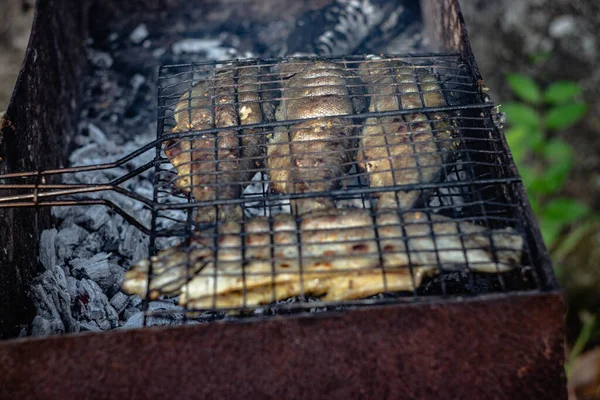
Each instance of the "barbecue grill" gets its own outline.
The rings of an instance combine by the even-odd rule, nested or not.
[[[40,388],[55,397],[62,389],[73,395],[95,392],[122,394],[124,381],[136,383],[135,396],[187,394],[288,397],[369,395],[390,397],[401,391],[416,397],[457,398],[476,392],[499,398],[564,398],[562,297],[502,131],[501,119],[484,85],[471,52],[457,1],[422,1],[423,26],[437,52],[400,55],[262,58],[171,64],[160,67],[158,77],[157,139],[112,162],[60,168],[62,131],[73,126],[80,90],[71,80],[34,87],[25,81],[64,68],[44,58],[54,48],[35,31],[54,27],[63,2],[40,2],[26,64],[3,124],[2,156],[5,160],[0,177],[0,211],[13,225],[7,253],[0,260],[5,271],[12,265],[21,278],[8,283],[16,288],[6,294],[5,305],[23,311],[26,283],[32,279],[38,238],[24,235],[28,229],[36,233],[49,225],[49,207],[108,207],[149,238],[148,261],[134,260],[145,267],[141,280],[145,326],[154,318],[181,312],[180,324],[188,326],[7,342],[0,347],[9,393],[24,398],[32,395],[20,374],[40,384],[44,378],[30,368],[54,368],[58,373]],[[234,99],[223,100],[217,94],[232,88],[215,79],[222,70],[237,78],[247,71],[255,71],[260,109],[293,100],[286,90],[281,68],[331,62],[351,77],[386,64],[399,105],[404,104],[397,70],[414,77],[417,107],[383,111],[364,108],[351,113],[306,119],[280,118],[244,125],[193,128],[194,84],[210,81],[212,121],[218,121],[217,107],[232,106],[241,123],[246,110],[237,79],[233,79]],[[278,132],[292,155],[301,157],[292,138],[307,120],[320,120],[330,129],[344,130],[351,145],[337,152],[355,152],[342,165],[348,173],[325,179],[327,190],[276,192],[277,170],[268,146]],[[422,115],[430,153],[414,150],[424,144],[409,136],[405,167],[394,167],[386,134],[387,157],[393,184],[373,185],[373,176],[359,160],[379,161],[365,156],[374,149],[361,139],[369,124],[386,131],[391,120],[412,130],[415,115]],[[369,240],[340,234],[320,252],[308,241],[310,214],[301,214],[298,205],[324,198],[335,212],[367,217],[368,223],[341,228],[316,226],[321,238],[347,231],[369,231]],[[265,156],[225,183],[228,160],[219,159],[219,140],[224,131],[239,139],[238,154],[246,153],[243,134],[256,135]],[[182,174],[168,151],[176,146],[192,148],[207,137],[213,141],[209,178]],[[374,291],[362,296],[320,297],[308,281],[340,278],[349,288],[367,274],[379,280]],[[146,22],[164,9],[168,18],[187,9],[181,1],[146,9],[114,3],[104,11],[116,21],[127,13]],[[377,96],[363,80],[345,78],[354,103],[370,104]],[[65,50],[73,77],[84,75],[82,45],[67,49],[70,37],[58,35]],[[264,221],[262,256],[253,256],[251,224]],[[427,107],[430,91],[420,79],[426,75],[435,78],[443,103]],[[178,293],[166,290],[160,264],[172,263],[165,271],[179,271]],[[242,209],[233,234],[224,232],[229,223],[219,210],[226,206]],[[85,3],[78,12],[68,13],[69,23],[88,35],[84,20],[90,8]],[[204,297],[193,299],[191,282],[205,272],[207,285]],[[284,232],[293,242],[280,244],[276,225],[283,214],[293,226]],[[4,335],[10,335],[20,316],[7,310],[2,313]],[[103,385],[92,373],[106,362],[115,367]],[[435,175],[424,177],[429,168],[422,157],[439,153]],[[178,309],[149,307],[152,301],[172,304],[175,296],[186,299]],[[138,369],[142,362],[162,376],[152,383]],[[396,207],[382,209],[379,205],[385,192],[396,196]],[[398,198],[403,193],[417,193],[411,207],[402,207]],[[143,196],[133,185],[140,176],[152,183]],[[64,85],[59,103],[48,100],[54,84]],[[282,282],[299,286],[288,296],[276,295]],[[193,194],[199,188],[215,191],[215,198],[197,199]],[[381,215],[394,217],[395,236],[389,237],[390,225],[381,224]],[[39,51],[47,72],[34,70],[34,53]],[[330,251],[355,242],[356,255]],[[80,361],[64,362],[67,352],[86,352]],[[400,254],[408,260],[389,268],[389,257]],[[239,280],[231,292],[220,286],[229,278]],[[231,185],[239,189],[239,196],[220,196]],[[97,171],[110,171],[111,180],[97,181]],[[258,296],[253,285],[263,276],[267,280]],[[85,384],[75,388],[64,381],[68,375]],[[188,129],[179,129],[178,112],[187,118]],[[36,363],[20,365],[21,354],[29,354]],[[49,143],[55,153],[42,155],[42,143]],[[361,264],[330,271],[331,264]],[[319,371],[332,370],[331,380],[322,380]],[[295,185],[296,165],[286,171]],[[393,243],[400,248],[388,255],[386,243]],[[294,254],[288,260],[276,255],[284,250]],[[230,236],[239,238],[234,246],[224,245]],[[204,381],[202,389],[190,384],[188,380]],[[240,383],[236,388],[227,383],[232,376]],[[26,121],[46,121],[44,128]],[[172,249],[182,256],[173,262]],[[400,273],[404,279],[389,287]],[[135,214],[122,204],[134,204]],[[21,108],[27,100],[36,107]],[[318,168],[332,168],[326,160]],[[417,180],[402,179],[411,173]],[[248,0],[247,7],[260,7]],[[228,6],[225,0],[213,6]],[[453,150],[443,150],[448,141]]]

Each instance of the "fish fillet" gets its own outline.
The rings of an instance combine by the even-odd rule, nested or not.
[[[365,122],[357,158],[358,166],[368,174],[370,187],[387,187],[388,189],[374,195],[378,200],[377,209],[394,208],[409,209],[414,206],[420,195],[420,190],[394,191],[389,188],[399,185],[415,185],[431,182],[438,176],[449,153],[456,149],[458,143],[454,139],[448,114],[436,113],[429,119],[424,113],[414,113],[403,116],[370,118]],[[376,112],[446,106],[440,84],[435,76],[430,74],[422,74],[416,77],[412,69],[385,61],[376,61],[361,65],[359,71],[368,88],[371,98],[369,111]],[[419,89],[420,84],[422,95],[422,99]]]
[[[350,299],[365,293],[374,294],[387,290],[394,291],[411,290],[419,286],[423,276],[438,271],[440,267],[448,270],[461,269],[466,265],[473,271],[493,273],[513,270],[522,258],[523,237],[511,228],[492,230],[464,221],[459,222],[440,215],[417,212],[384,211],[375,216],[376,228],[370,210],[354,209],[316,210],[304,216],[299,223],[293,215],[279,214],[270,220],[265,217],[254,217],[244,225],[231,220],[222,224],[213,244],[194,242],[188,256],[185,247],[165,250],[151,259],[154,264],[150,293],[154,296],[181,293],[180,300],[182,304],[193,301],[202,305],[216,297],[226,303],[238,304],[240,296],[246,291],[246,305],[254,301],[278,300],[301,294],[326,294],[328,299]],[[128,293],[146,295],[149,261],[139,263],[126,274],[123,290]],[[216,257],[212,250],[216,244]],[[384,282],[382,270],[387,278]]]
[[[512,269],[521,261],[523,238],[511,228],[489,231],[484,227],[465,222],[457,222],[447,217],[419,212],[407,212],[401,216],[396,212],[384,212],[376,217],[379,226],[376,230],[368,210],[347,209],[320,211],[306,215],[300,226],[302,273],[298,261],[297,243],[286,237],[282,244],[289,251],[270,251],[279,246],[278,229],[271,238],[266,219],[262,219],[260,228],[246,236],[246,262],[244,267],[221,263],[212,264],[208,270],[203,270],[182,288],[181,304],[204,305],[214,301],[232,306],[261,304],[297,295],[324,295],[327,301],[355,299],[386,291],[401,291],[412,290],[419,286],[424,276],[439,271],[440,267],[448,270],[461,269],[466,265],[475,272],[504,272]],[[287,232],[291,235],[295,234],[293,226],[289,226]],[[492,247],[496,249],[495,258],[491,251]],[[248,258],[250,246],[255,246]]]

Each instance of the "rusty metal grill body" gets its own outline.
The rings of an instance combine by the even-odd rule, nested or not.
[[[530,228],[524,225],[525,218],[516,191],[521,184],[502,136],[493,119],[494,105],[486,101],[467,62],[457,54],[432,54],[428,55],[390,56],[374,60],[368,57],[275,59],[271,60],[246,60],[219,65],[215,62],[169,66],[160,68],[158,129],[156,141],[109,165],[93,165],[35,173],[3,175],[15,183],[0,187],[25,190],[21,195],[0,198],[0,207],[103,204],[112,207],[150,236],[152,253],[181,242],[181,251],[187,253],[186,265],[176,264],[172,268],[186,268],[187,281],[203,271],[190,267],[199,262],[193,255],[194,242],[202,238],[214,261],[218,259],[224,221],[198,222],[199,214],[233,203],[243,209],[239,233],[242,239],[237,250],[243,262],[251,234],[244,229],[257,216],[266,217],[269,228],[271,256],[264,261],[271,264],[271,271],[258,271],[257,275],[272,274],[272,299],[275,299],[275,281],[282,272],[275,269],[275,254],[287,246],[275,242],[275,215],[283,213],[294,215],[298,264],[299,296],[272,304],[270,310],[328,310],[322,307],[417,301],[423,296],[472,295],[500,291],[544,291],[549,279],[538,257]],[[393,170],[394,185],[374,187],[369,184],[370,174],[358,167],[354,158],[347,161],[348,174],[333,178],[341,183],[331,190],[297,193],[273,193],[269,186],[273,184],[275,169],[269,169],[268,143],[276,129],[284,129],[289,138],[306,119],[288,120],[197,130],[174,130],[176,113],[185,113],[192,127],[193,84],[204,81],[212,82],[210,89],[213,114],[218,92],[228,88],[214,85],[218,71],[229,70],[236,75],[244,70],[261,68],[259,95],[274,105],[290,100],[280,74],[274,72],[284,64],[306,67],[315,62],[329,62],[339,65],[351,76],[357,76],[360,68],[375,69],[382,61],[387,65],[400,65],[416,77],[428,74],[437,77],[445,103],[440,106],[370,112],[366,109],[358,113],[321,118],[334,131],[342,118],[357,153],[364,153],[373,149],[358,144],[367,125],[381,125],[384,117],[397,117],[413,131],[409,119],[411,115],[423,114],[432,133],[430,139],[439,154],[447,153],[431,180],[422,179],[424,166],[419,165],[419,158],[429,154],[417,151],[401,156],[417,160],[403,169]],[[372,223],[361,227],[374,230],[377,249],[357,256],[378,260],[382,283],[382,294],[355,301],[331,302],[305,296],[305,264],[302,222],[306,215],[299,215],[291,204],[300,199],[304,201],[327,197],[336,209],[368,209]],[[398,293],[388,290],[386,275],[394,271],[384,267],[380,224],[378,218],[385,212],[374,207],[375,197],[387,192],[400,192],[420,192],[414,207],[402,210],[396,205],[395,211],[402,234],[391,239],[404,243],[411,241],[432,241],[431,248],[409,252],[407,266],[412,282],[411,287]],[[220,166],[230,161],[218,160],[219,132],[232,131],[239,139],[241,155],[245,152],[241,139],[245,132],[263,138],[261,146],[266,159],[264,165],[237,181],[219,182]],[[460,252],[466,262],[470,250],[488,251],[497,263],[498,252],[508,250],[493,243],[494,230],[512,228],[511,235],[525,238],[521,256],[513,271],[477,272],[477,262],[442,263],[439,255],[443,252]],[[199,138],[209,138],[212,144],[210,173],[215,175],[214,182],[193,183],[201,177],[180,175],[165,154],[165,149],[186,142],[190,153]],[[155,154],[154,159],[141,167],[111,181],[91,184],[69,184],[69,175],[81,175],[100,168],[119,167],[145,152]],[[102,199],[102,192],[107,190],[119,192],[137,202],[151,213],[150,221],[137,220],[114,204]],[[244,190],[239,198],[196,200],[190,193],[202,186],[218,193],[233,184]],[[127,179],[142,173],[153,174],[152,198],[145,198],[127,189]],[[410,256],[420,252],[434,253],[425,267],[433,267],[440,275],[415,280],[415,266]],[[263,306],[247,303],[247,280],[253,273],[242,268],[236,272],[214,272],[215,282],[217,274],[243,279],[242,301],[237,306],[219,307],[239,310]],[[471,235],[460,230],[464,222],[484,228],[478,235],[490,239],[489,243],[467,248],[465,242]],[[440,122],[452,126],[455,151],[441,151]],[[345,85],[360,89],[355,97],[370,102],[378,95],[369,94],[367,84],[362,80],[353,80]],[[437,234],[432,215],[446,216],[455,229],[452,233]],[[349,269],[341,268],[332,275],[372,272],[373,267]],[[44,176],[62,174],[64,184],[53,185],[44,184]],[[319,234],[343,234],[352,228],[340,229],[323,227]],[[216,311],[216,282],[211,306],[206,304],[199,310]],[[452,246],[439,251],[437,241],[455,239]],[[219,102],[220,107],[231,105],[239,112],[243,105],[230,100]],[[343,254],[325,257],[327,263],[342,257],[349,261],[354,260]],[[174,190],[178,182],[189,178],[188,186]],[[417,221],[404,221],[416,213],[425,217]],[[420,87],[417,93],[422,101],[427,92]],[[417,175],[418,179],[403,180],[405,174]],[[407,226],[426,231],[408,233]],[[30,178],[36,183],[22,184],[17,182]],[[146,312],[152,316],[169,311]],[[361,243],[360,239],[350,239],[351,243]],[[215,122],[219,116],[213,115],[209,118]],[[293,146],[289,139],[283,146]],[[395,81],[397,96],[402,100]],[[336,239],[340,244],[349,239]]]
[[[219,7],[231,7],[229,0],[209,0],[201,7],[184,0],[119,2],[110,0],[99,5],[91,1],[46,0],[36,3],[38,12],[28,53],[13,99],[2,122],[0,141],[1,170],[0,215],[8,224],[0,227],[0,235],[13,231],[0,260],[2,304],[0,309],[1,337],[11,337],[26,320],[25,289],[34,275],[38,249],[37,234],[50,226],[49,206],[84,206],[102,203],[152,238],[152,253],[211,231],[210,225],[195,221],[194,209],[237,203],[244,209],[244,224],[260,213],[273,220],[282,205],[298,199],[322,196],[335,200],[336,207],[363,208],[376,217],[373,198],[378,192],[415,189],[423,193],[412,209],[397,212],[399,216],[416,211],[429,216],[439,215],[481,226],[485,236],[498,229],[512,228],[524,241],[519,267],[504,273],[479,273],[462,265],[444,266],[434,262],[436,273],[411,290],[338,303],[320,303],[306,296],[246,310],[247,319],[213,312],[186,315],[187,326],[10,340],[0,343],[0,398],[82,398],[93,394],[99,398],[215,397],[308,398],[392,397],[449,399],[464,398],[566,398],[564,363],[564,302],[526,196],[470,48],[457,0],[421,0],[423,31],[436,54],[398,56],[413,72],[426,71],[440,78],[447,106],[370,114],[367,110],[344,117],[358,128],[370,118],[394,115],[403,119],[416,112],[425,112],[429,122],[440,122],[431,116],[441,113],[454,122],[458,146],[445,161],[440,176],[431,181],[372,188],[361,170],[351,169],[345,186],[322,193],[276,194],[268,190],[269,170],[259,170],[252,185],[258,190],[246,190],[241,198],[202,202],[172,191],[177,176],[164,152],[164,141],[196,137],[201,132],[170,133],[174,104],[193,84],[224,66],[213,63],[171,66],[161,68],[157,140],[110,164],[59,168],[66,152],[66,132],[72,132],[82,100],[82,80],[88,73],[85,41],[95,35],[89,25],[93,11],[114,30],[132,28],[143,22],[165,35],[183,13],[211,27],[270,19],[273,9],[296,16],[307,6],[304,2],[273,0],[239,0],[243,7],[233,7],[232,13],[219,13]],[[143,196],[131,189],[131,178],[143,173],[154,181]],[[266,133],[277,126],[291,130],[300,121],[276,121],[250,127]],[[140,213],[130,216],[119,201],[102,197],[108,191],[119,193],[125,203],[136,204]],[[350,69],[370,61],[361,56],[332,59]],[[100,168],[116,171],[111,182],[95,182],[91,173]],[[306,1],[317,8],[328,0]],[[281,60],[262,60],[261,65],[275,65]],[[43,84],[39,80],[45,76],[57,77]],[[140,156],[145,160],[141,165],[130,162]]]

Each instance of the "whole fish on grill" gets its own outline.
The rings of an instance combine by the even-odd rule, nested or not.
[[[282,194],[296,194],[331,191],[339,187],[345,174],[349,171],[355,153],[354,138],[356,131],[354,123],[351,119],[338,117],[362,111],[366,106],[364,97],[360,95],[361,87],[358,80],[340,64],[329,62],[291,62],[283,65],[280,72],[283,81],[282,98],[276,110],[276,120],[281,121],[316,118],[308,121],[292,124],[289,128],[280,127],[275,130],[274,136],[268,143],[267,158],[271,191]],[[327,197],[292,200],[292,205],[297,214],[301,215],[316,209],[326,209],[334,207],[333,200]]]
[[[446,113],[438,112],[429,117],[420,112],[401,116],[393,116],[367,119],[364,126],[357,160],[359,167],[367,173],[370,187],[391,187],[401,185],[414,185],[430,183],[438,177],[449,155],[456,149],[458,144],[454,137],[453,127]],[[430,74],[415,74],[412,68],[388,61],[374,61],[361,64],[360,71],[362,79],[366,82],[371,99],[369,111],[373,112],[392,111],[430,107],[440,107],[446,105],[437,76]],[[415,205],[421,193],[418,189],[403,191],[386,190],[375,194],[378,199],[377,209],[392,208],[410,209]]]
[[[376,217],[378,226],[374,226],[371,214],[368,210],[347,209],[343,210],[322,210],[305,215],[299,227],[302,246],[298,251],[296,222],[288,215],[277,215],[271,231],[266,218],[252,221],[253,227],[246,230],[246,260],[244,269],[241,263],[211,263],[182,288],[180,303],[190,308],[237,307],[264,304],[300,295],[323,296],[323,301],[339,301],[366,297],[383,292],[415,290],[428,274],[436,273],[441,268],[453,270],[467,266],[474,271],[492,273],[509,271],[519,264],[522,255],[523,237],[511,228],[490,231],[484,227],[465,222],[458,222],[446,217],[420,212],[409,212],[401,215],[396,212],[384,212]]]
[[[430,213],[388,210],[374,216],[367,209],[330,209],[309,212],[298,223],[293,215],[279,214],[270,220],[265,217],[254,217],[244,224],[231,221],[221,224],[218,234],[210,245],[196,240],[190,249],[180,248],[175,252],[171,249],[161,252],[153,258],[153,271],[150,292],[152,298],[162,295],[180,295],[179,302],[191,308],[235,307],[268,303],[298,295],[323,295],[326,301],[346,300],[369,296],[386,291],[404,291],[417,289],[426,275],[436,273],[439,269],[454,270],[467,267],[474,271],[492,273],[509,271],[519,265],[522,255],[523,237],[511,228],[495,230]],[[149,261],[136,264],[126,275],[123,288],[127,293],[146,295]]]
[[[249,181],[263,162],[262,150],[264,133],[257,129],[246,129],[240,132],[230,129],[212,133],[203,133],[200,137],[176,139],[166,142],[165,154],[176,169],[178,175],[175,184],[180,190],[191,193],[196,201],[213,201],[235,199],[240,197],[244,184]],[[261,99],[261,78],[265,73],[264,68],[252,66],[238,68],[225,68],[216,71],[215,77],[194,86],[190,92],[183,95],[175,108],[174,114],[176,125],[171,132],[176,133],[210,129],[249,125],[273,120],[274,108],[271,102]],[[217,207],[211,206],[201,207],[198,211],[198,222],[212,222],[218,219],[238,219],[242,217],[242,208],[238,205],[228,205],[222,204]]]

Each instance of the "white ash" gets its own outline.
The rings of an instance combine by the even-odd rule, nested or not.
[[[132,42],[138,44],[140,43],[149,36],[149,32],[148,29],[145,24],[140,24],[132,31],[129,37]]]
[[[38,314],[28,329],[23,330],[22,335],[41,335],[85,331],[102,331],[127,326],[138,326],[138,316],[143,310],[141,299],[121,293],[120,288],[124,274],[132,264],[149,255],[149,238],[111,209],[103,205],[71,207],[53,207],[52,212],[57,227],[44,231],[41,236],[40,263],[45,270],[32,284],[30,292]],[[155,105],[156,85],[153,74],[136,73],[124,80],[110,69],[114,64],[112,56],[107,52],[90,51],[91,64],[94,68],[96,89],[89,91],[90,106],[84,109],[81,128],[73,140],[75,146],[69,157],[70,166],[84,166],[114,162],[156,139]],[[155,150],[151,150],[116,168],[63,175],[64,183],[106,184],[154,160]],[[151,212],[143,203],[113,191],[102,191],[83,195],[84,199],[101,199],[109,201],[146,227],[150,227]],[[152,168],[122,183],[122,188],[152,201],[153,195]],[[158,230],[171,228],[178,221],[185,221],[185,211],[168,210],[169,218],[158,218]],[[149,34],[144,26],[139,26],[129,38],[134,42],[141,43]],[[180,323],[182,316],[172,319],[161,317],[151,318],[146,322],[154,324]],[[157,247],[171,245],[168,240],[157,240]],[[140,110],[138,115],[129,110]]]
[[[146,321],[146,326],[160,326],[178,324],[182,323],[184,319],[184,308],[173,303],[162,301],[153,301],[148,304],[148,314]],[[144,318],[144,312],[138,312],[130,317],[122,328],[123,329],[143,328]],[[198,321],[192,320],[188,320],[187,323],[199,323]],[[157,315],[153,315],[154,312]]]

